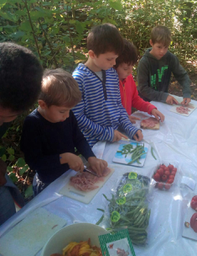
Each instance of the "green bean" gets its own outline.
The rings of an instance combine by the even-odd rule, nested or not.
[[[104,217],[104,214],[103,214],[100,219],[96,222],[96,225],[99,225],[102,221]]]
[[[157,158],[155,156],[153,150],[154,152],[154,149],[151,145],[151,153],[154,159],[157,160]]]

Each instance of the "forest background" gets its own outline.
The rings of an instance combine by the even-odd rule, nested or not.
[[[197,1],[171,0],[91,0],[61,0],[0,0],[0,42],[12,41],[29,48],[35,53],[40,60],[44,68],[54,68],[61,67],[72,73],[77,64],[86,60],[87,56],[86,41],[87,34],[92,26],[107,22],[116,25],[123,36],[133,42],[138,49],[139,59],[141,58],[146,48],[150,47],[149,42],[151,29],[157,25],[165,25],[172,31],[172,41],[170,47],[170,51],[176,55],[188,73],[192,82],[191,86],[193,99],[197,100]],[[12,180],[19,188],[25,197],[30,201],[32,194],[32,180],[34,173],[26,164],[20,149],[19,144],[24,117],[29,113],[27,113],[17,118],[2,139],[0,147],[0,156],[7,164],[7,171]],[[170,92],[176,95],[182,96],[182,90],[176,81],[172,78]],[[137,64],[136,66],[133,73],[135,79]]]

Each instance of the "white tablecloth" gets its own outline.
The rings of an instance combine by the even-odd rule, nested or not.
[[[85,204],[63,196],[57,193],[63,185],[67,177],[71,170],[61,176],[16,214],[4,224],[0,227],[0,236],[4,235],[22,219],[35,209],[39,207],[42,207],[55,214],[67,220],[68,225],[77,222],[85,222],[96,223],[102,214],[97,208],[104,208],[107,202],[102,195],[103,193],[111,197],[112,190],[116,188],[120,179],[125,172],[133,171],[146,176],[151,177],[157,165],[161,163],[171,163],[176,165],[178,169],[176,181],[172,188],[168,191],[161,191],[155,188],[151,190],[149,198],[149,207],[151,211],[150,221],[148,231],[148,244],[143,247],[134,247],[137,256],[151,256],[155,255],[160,256],[173,256],[177,255],[182,256],[192,256],[197,255],[197,242],[182,237],[182,232],[184,225],[184,218],[192,195],[197,193],[197,185],[194,191],[186,187],[181,185],[182,176],[191,177],[196,183],[197,179],[197,110],[187,117],[174,113],[170,111],[171,106],[157,102],[152,102],[165,116],[165,120],[161,125],[160,130],[143,130],[145,140],[153,145],[157,153],[155,153],[157,160],[153,159],[150,149],[143,168],[136,168],[124,165],[114,164],[112,160],[120,143],[99,143],[95,149],[97,155],[107,161],[110,167],[114,167],[115,171],[101,190],[100,190],[89,204]],[[142,118],[149,115],[142,112],[136,112],[135,115]],[[9,244],[17,249],[18,244],[13,241]],[[193,104],[197,105],[197,101],[192,101]],[[135,125],[140,126],[139,120]],[[12,255],[3,255],[6,256],[14,256]]]

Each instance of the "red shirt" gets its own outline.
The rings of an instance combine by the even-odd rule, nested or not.
[[[138,110],[142,111],[147,112],[150,114],[153,109],[156,109],[156,107],[150,103],[143,100],[138,94],[137,88],[132,76],[133,75],[129,75],[127,78],[122,81],[119,80],[119,85],[121,97],[122,104],[123,106],[126,110],[129,116],[130,114],[131,116],[132,107],[136,108]]]

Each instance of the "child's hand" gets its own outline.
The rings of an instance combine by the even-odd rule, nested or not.
[[[182,105],[187,106],[191,101],[191,99],[189,98],[183,98],[183,101],[181,103]]]
[[[5,163],[5,162],[0,159],[0,186],[6,185],[4,184],[7,182],[5,176],[6,171],[7,167]]]
[[[130,119],[131,123],[135,124],[137,122],[134,120],[142,120],[139,118],[131,115],[130,117],[129,115],[129,121]]]
[[[133,137],[136,141],[141,141],[143,139],[143,135],[141,130],[138,130]]]
[[[153,114],[157,120],[161,120],[161,122],[163,122],[165,118],[165,117],[161,112],[156,109],[153,109],[151,112],[152,116]]]
[[[118,141],[122,139],[122,137],[126,139],[128,139],[128,137],[121,133],[117,130],[114,130],[114,137],[112,142],[114,142]]]
[[[171,105],[175,104],[179,104],[179,103],[173,96],[169,95],[168,96],[166,100],[166,103]]]
[[[99,159],[95,157],[89,157],[88,160],[88,162],[92,171],[95,171],[93,172],[97,173],[98,176],[103,176],[103,172],[107,167],[108,165],[106,161]]]
[[[72,153],[62,153],[64,154],[60,154],[60,163],[62,164],[67,163],[69,165],[70,169],[77,171],[83,172],[84,168],[84,165],[82,159],[78,156]]]

